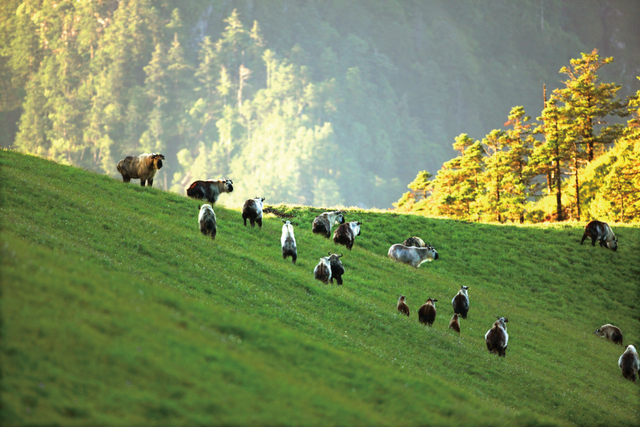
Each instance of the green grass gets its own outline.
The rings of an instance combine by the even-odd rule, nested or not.
[[[298,264],[280,257],[281,220],[267,214],[262,230],[243,227],[239,209],[224,206],[224,194],[215,209],[219,226],[215,242],[198,233],[198,202],[179,195],[147,188],[11,151],[0,151],[2,321],[0,341],[2,425],[421,425],[638,425],[640,418],[638,385],[622,378],[617,361],[623,349],[592,334],[604,322],[621,327],[627,343],[639,344],[640,227],[612,224],[621,244],[617,252],[579,244],[583,225],[575,223],[517,226],[478,224],[377,211],[347,210],[347,219],[364,221],[352,252],[310,232],[311,222],[320,209],[292,206],[276,207],[297,218]],[[390,261],[386,255],[389,246],[415,234],[436,246],[441,258],[416,269]],[[344,253],[344,286],[325,285],[312,278],[317,259],[330,251]],[[507,316],[510,339],[506,359],[487,353],[483,337],[497,316]],[[459,336],[446,328],[452,313],[450,301],[461,285],[470,286],[471,309]],[[431,329],[418,324],[416,310],[429,297],[437,298],[438,317]],[[398,295],[405,294],[413,315],[407,318],[396,313]]]

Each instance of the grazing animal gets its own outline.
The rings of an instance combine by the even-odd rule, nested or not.
[[[581,244],[589,237],[592,241],[592,246],[595,246],[596,241],[599,241],[600,247],[604,246],[616,252],[618,245],[618,241],[609,225],[607,223],[596,220],[592,220],[586,225],[584,233],[582,237]]]
[[[622,371],[623,377],[632,381],[635,382],[640,368],[640,360],[637,353],[636,348],[632,345],[628,345],[626,349],[619,359],[618,365]]]
[[[432,326],[433,322],[434,322],[436,317],[436,312],[435,303],[438,300],[436,299],[429,298],[420,308],[418,312],[419,321],[422,323],[429,325],[427,326]]]
[[[404,246],[413,247],[425,247],[426,245],[424,241],[418,237],[414,236],[407,239],[402,243]]]
[[[222,193],[231,193],[233,190],[233,182],[229,179],[224,178],[219,180],[209,180],[205,181],[199,180],[193,182],[186,190],[187,197],[206,200],[212,204],[215,204]]]
[[[340,225],[335,231],[333,236],[333,240],[335,244],[341,244],[346,246],[348,250],[352,249],[354,243],[355,237],[360,235],[361,222],[357,222],[353,221],[345,224]]]
[[[322,234],[327,238],[331,238],[331,229],[333,225],[339,225],[345,223],[344,214],[340,211],[334,211],[332,212],[325,212],[321,214],[315,218],[312,224],[312,229],[313,233],[318,234]]]
[[[284,224],[282,229],[281,242],[281,246],[283,258],[284,259],[289,256],[293,257],[292,258],[292,263],[295,264],[297,259],[297,249],[292,222],[283,220]]]
[[[149,187],[152,187],[153,180],[158,170],[162,168],[165,156],[161,154],[152,153],[150,154],[143,154],[139,156],[128,156],[118,162],[117,169],[121,174],[124,182],[128,183],[132,179],[140,179],[140,185],[145,187],[145,182],[148,182]]]
[[[314,275],[315,279],[320,280],[327,285],[332,278],[331,265],[330,267],[329,257],[323,257],[319,259],[319,262],[314,269]]]
[[[466,319],[469,308],[468,286],[461,286],[461,288],[452,300],[452,304],[454,313],[460,314],[463,319]]]
[[[458,313],[454,313],[453,317],[451,319],[449,324],[449,328],[452,329],[457,332],[460,333],[460,327],[458,317],[459,319],[459,315]]]
[[[410,311],[408,306],[405,301],[405,296],[401,295],[398,300],[397,309],[400,312],[406,315],[406,316],[410,316]]]
[[[508,336],[506,324],[509,320],[504,317],[498,317],[497,320],[492,327],[485,335],[485,339],[488,351],[491,353],[497,353],[500,358],[500,356],[505,357],[508,344]]]
[[[328,258],[331,270],[331,275],[330,282],[333,283],[333,279],[336,279],[338,285],[342,285],[343,281],[341,278],[345,271],[344,267],[340,259],[344,255],[340,253],[340,255],[328,253],[329,257]]]
[[[261,229],[262,225],[263,203],[265,198],[256,197],[255,199],[247,199],[243,207],[242,216],[245,227],[247,224],[247,219],[249,219],[251,227],[254,227],[256,222]]]
[[[605,324],[595,331],[594,334],[598,335],[598,336],[606,338],[616,344],[623,346],[623,335],[620,329],[613,325],[609,324]]]
[[[217,232],[217,225],[216,216],[212,208],[209,204],[205,204],[201,206],[198,220],[200,228],[201,233],[209,236],[213,239],[215,239]]]
[[[424,262],[438,259],[439,257],[437,252],[434,247],[429,244],[423,248],[414,247],[410,247],[400,244],[393,244],[388,251],[388,256],[393,260],[407,264],[417,268]]]

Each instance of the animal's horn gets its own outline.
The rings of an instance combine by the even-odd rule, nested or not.
[[[342,257],[343,256],[342,252],[338,257]]]

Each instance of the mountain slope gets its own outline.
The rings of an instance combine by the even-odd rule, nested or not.
[[[347,220],[363,220],[363,230],[351,252],[311,233],[310,222],[320,210],[280,205],[277,209],[295,216],[299,261],[282,260],[279,249],[281,222],[272,214],[267,215],[262,230],[243,227],[238,209],[215,205],[219,228],[215,242],[197,232],[198,202],[172,193],[125,184],[107,177],[9,151],[0,152],[2,192],[2,403],[3,425],[58,424],[344,424],[529,425],[552,424],[626,425],[638,423],[638,386],[622,378],[616,363],[622,349],[591,334],[601,324],[611,322],[622,328],[626,344],[638,341],[638,227],[613,225],[621,244],[617,253],[580,244],[581,224],[521,227],[474,224],[373,211],[347,210]],[[415,234],[435,245],[441,258],[416,270],[390,261],[385,255],[389,245]],[[318,258],[330,251],[344,252],[345,284],[340,287],[314,281],[312,272]],[[483,337],[497,315],[509,317],[510,342],[505,360],[487,353]],[[447,329],[451,299],[461,284],[470,286],[471,309],[459,336]],[[416,311],[427,297],[437,298],[438,317],[432,329],[417,322]],[[409,318],[397,314],[394,303],[404,293],[413,312]]]

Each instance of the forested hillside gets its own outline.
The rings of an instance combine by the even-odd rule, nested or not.
[[[512,107],[519,104],[536,116],[543,108],[542,83],[546,83],[550,91],[560,86],[558,70],[572,59],[597,47],[602,55],[616,60],[601,76],[620,85],[622,98],[636,91],[640,65],[640,39],[636,25],[640,5],[633,1],[534,0],[472,2],[443,0],[421,1],[202,1],[109,0],[98,2],[35,0],[7,0],[0,5],[0,121],[2,144],[117,177],[115,163],[125,155],[161,151],[168,159],[155,184],[182,193],[190,180],[227,177],[234,179],[237,189],[228,200],[234,202],[259,195],[271,202],[288,202],[320,206],[339,204],[386,207],[398,199],[418,170],[435,171],[455,154],[450,145],[463,132],[478,138],[501,124]]]

